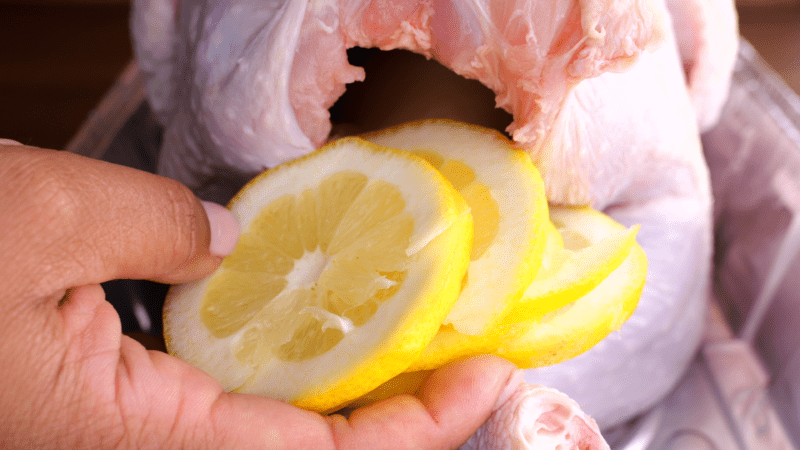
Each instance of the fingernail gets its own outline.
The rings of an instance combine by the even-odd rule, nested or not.
[[[520,369],[516,369],[511,373],[505,386],[497,400],[494,406],[493,410],[496,410],[502,406],[512,396],[519,386],[523,381],[524,377],[524,371]]]
[[[8,139],[4,139],[0,138],[0,145],[5,145],[9,146],[13,145],[17,145],[21,146],[22,144],[19,142],[12,140]]]
[[[238,242],[239,232],[239,224],[226,208],[218,204],[212,202],[200,201],[205,210],[209,221],[211,238],[209,248],[211,254],[222,257],[229,255],[233,250]]]

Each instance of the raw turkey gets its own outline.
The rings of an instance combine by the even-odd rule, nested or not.
[[[574,399],[604,428],[618,424],[648,409],[674,386],[696,350],[703,324],[711,254],[711,197],[707,170],[700,146],[698,124],[705,128],[714,123],[725,98],[737,42],[734,7],[730,0],[659,0],[450,1],[446,0],[293,0],[135,0],[132,21],[136,55],[148,81],[148,101],[166,128],[158,171],[191,186],[200,197],[225,202],[253,173],[311,152],[327,140],[331,129],[329,109],[352,82],[364,80],[365,71],[349,64],[346,51],[351,46],[409,50],[435,60],[457,75],[479,81],[494,92],[495,105],[514,116],[506,131],[531,154],[545,179],[549,201],[564,204],[590,204],[626,224],[642,224],[638,239],[648,255],[651,267],[639,308],[622,329],[585,354],[556,366],[530,370],[524,375],[529,382],[559,389]]]

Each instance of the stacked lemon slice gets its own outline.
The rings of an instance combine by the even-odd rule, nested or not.
[[[171,288],[164,311],[164,328],[168,351],[214,376],[229,391],[259,394],[281,399],[311,410],[328,412],[355,401],[362,405],[391,394],[413,391],[428,371],[459,358],[492,352],[525,367],[554,363],[583,352],[619,326],[633,312],[644,282],[647,261],[635,241],[636,229],[627,229],[595,210],[548,208],[541,179],[528,157],[497,132],[450,121],[422,121],[364,136],[336,141],[314,153],[265,172],[247,185],[228,205],[243,230],[237,247],[216,272],[202,280]]]
[[[450,181],[469,205],[474,222],[474,237],[468,271],[457,302],[444,321],[460,332],[471,335],[486,334],[509,312],[536,275],[542,260],[547,209],[543,182],[527,154],[513,147],[512,142],[497,132],[450,121],[429,121],[412,123],[364,136],[370,141],[385,146],[409,151],[424,158]]]

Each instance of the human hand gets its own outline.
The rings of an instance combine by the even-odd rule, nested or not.
[[[313,449],[454,448],[466,441],[520,381],[511,364],[494,357],[480,357],[448,366],[432,374],[418,397],[398,396],[353,412],[347,419],[338,415],[325,417],[267,398],[225,392],[209,375],[165,353],[145,350],[137,341],[122,335],[119,318],[98,283],[119,278],[151,279],[172,284],[208,275],[234,247],[238,226],[219,205],[202,204],[188,189],[171,179],[66,153],[0,143],[0,280],[6,281],[0,293],[0,376],[6,387],[0,391],[0,448],[228,448]]]

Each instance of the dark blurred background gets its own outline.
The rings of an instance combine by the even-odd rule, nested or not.
[[[129,2],[125,0],[0,0],[0,137],[11,138],[30,145],[59,149],[64,147],[131,58],[132,54],[128,29]],[[765,59],[796,91],[800,93],[800,0],[742,0],[739,6],[741,32],[759,51]]]

